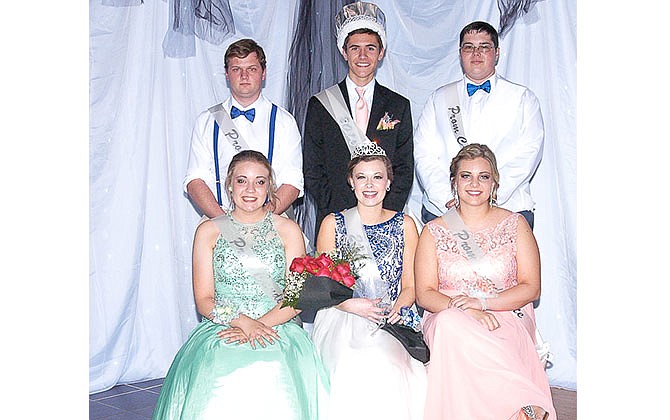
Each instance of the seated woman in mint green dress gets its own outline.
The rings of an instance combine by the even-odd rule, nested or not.
[[[307,334],[298,323],[295,308],[280,308],[288,261],[305,254],[303,236],[297,224],[291,220],[269,212],[263,204],[274,199],[275,186],[270,164],[262,154],[254,151],[242,151],[234,157],[229,167],[225,185],[235,209],[219,217],[203,222],[196,230],[193,249],[193,285],[197,310],[204,317],[177,354],[166,376],[153,416],[155,420],[189,419],[200,420],[228,418],[258,419],[315,420],[323,408],[328,388],[327,375]]]

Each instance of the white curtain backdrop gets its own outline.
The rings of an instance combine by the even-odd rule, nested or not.
[[[197,113],[229,96],[221,57],[230,42],[251,36],[263,46],[269,59],[264,94],[276,103],[286,106],[288,57],[300,1],[296,0],[265,1],[259,0],[230,1],[237,32],[218,46],[196,39],[195,55],[187,58],[165,58],[162,47],[169,20],[168,2],[153,0],[125,7],[104,5],[102,0],[90,1],[90,249],[89,392],[97,392],[121,383],[130,383],[164,376],[174,355],[198,321],[192,294],[190,257],[193,234],[199,216],[182,191],[192,125]],[[543,285],[541,302],[537,309],[538,326],[551,345],[555,363],[547,372],[552,385],[576,390],[576,135],[575,131],[576,81],[576,1],[543,1],[518,20],[502,41],[498,73],[533,90],[541,102],[546,134],[543,160],[531,185],[536,202],[535,233],[541,250]],[[411,99],[413,119],[417,121],[429,92],[461,75],[457,51],[459,30],[471,20],[486,20],[498,27],[499,12],[495,0],[405,1],[377,0],[387,17],[388,50],[378,73],[378,81]],[[421,193],[416,185],[409,206],[418,214]]]

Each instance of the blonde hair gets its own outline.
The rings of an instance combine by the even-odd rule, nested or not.
[[[492,201],[495,202],[497,199],[497,192],[499,185],[500,176],[497,167],[496,157],[489,147],[483,144],[471,143],[462,148],[451,161],[450,170],[450,178],[453,197],[456,197],[457,191],[456,193],[455,181],[461,161],[466,160],[472,160],[476,158],[483,158],[490,164],[492,177],[494,182],[493,188],[491,192]]]

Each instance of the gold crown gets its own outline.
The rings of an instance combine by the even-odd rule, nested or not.
[[[369,141],[365,143],[360,145],[355,148],[352,154],[352,159],[357,157],[364,156],[386,156],[385,150],[373,142]]]

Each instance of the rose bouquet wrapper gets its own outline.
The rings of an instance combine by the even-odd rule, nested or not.
[[[422,332],[403,325],[399,323],[393,324],[386,323],[380,328],[385,331],[386,331],[399,341],[413,358],[425,364],[430,360],[430,352],[424,340]]]
[[[337,305],[348,299],[352,298],[353,294],[352,289],[327,276],[308,275],[296,303],[295,308],[302,311],[299,316],[304,322],[313,323],[315,318],[316,314],[320,309]]]

